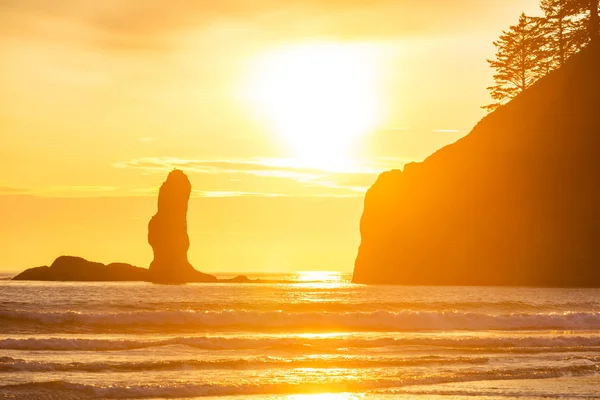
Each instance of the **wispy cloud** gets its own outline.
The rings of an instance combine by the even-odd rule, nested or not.
[[[95,197],[118,196],[122,196],[135,195],[135,193],[126,193],[119,191],[117,187],[113,186],[78,185],[77,185],[53,185],[49,186],[38,186],[34,188],[23,188],[0,186],[0,195],[28,195],[44,197]]]
[[[114,167],[138,169],[147,174],[161,173],[165,174],[175,168],[181,169],[190,174],[199,174],[205,178],[196,178],[194,195],[206,197],[259,196],[266,197],[291,196],[362,196],[375,180],[380,172],[391,167],[388,163],[377,165],[361,165],[341,170],[331,170],[307,167],[294,160],[278,159],[222,160],[195,160],[166,157],[164,158],[145,158],[116,163]]]
[[[460,131],[461,130],[453,129],[435,129],[437,130],[433,130],[433,132],[438,133],[459,133]]]
[[[413,130],[413,128],[407,127],[394,127],[390,128],[387,128],[386,131],[393,132],[409,132]]]
[[[246,1],[234,0],[220,0],[216,1],[162,0],[2,0],[0,4],[0,30],[13,35],[50,36],[64,40],[77,38],[78,34],[96,45],[113,49],[160,49],[170,46],[169,40],[182,30],[203,30],[212,25],[219,24],[230,26],[253,26],[262,31],[285,32],[287,36],[330,35],[349,37],[394,37],[424,32],[462,32],[486,27],[486,16],[502,11],[507,2],[515,2],[519,0],[487,1],[459,0],[373,0],[362,2],[354,0],[299,0],[295,1],[263,0]],[[465,16],[470,20],[471,24],[464,24]],[[65,24],[70,24],[73,29],[65,29]]]
[[[161,182],[168,173],[175,168],[184,170],[190,177],[193,187],[192,196],[208,198],[250,197],[362,197],[367,190],[376,180],[379,173],[385,170],[401,166],[405,162],[394,158],[381,159],[379,163],[360,165],[342,171],[306,167],[296,160],[282,159],[212,160],[190,160],[168,157],[166,158],[145,158],[116,163],[114,167],[125,169],[136,169],[147,175],[158,176],[155,180]],[[0,195],[10,195],[25,194],[44,197],[108,197],[157,196],[158,187],[113,186],[105,185],[53,185],[41,186],[31,189],[6,186],[0,186]]]
[[[260,159],[238,160],[200,160],[184,159],[173,157],[156,157],[152,158],[140,158],[113,164],[114,167],[121,168],[131,168],[140,169],[149,172],[163,172],[178,168],[184,169],[190,172],[205,173],[245,173],[257,175],[273,174],[275,176],[291,177],[304,176],[321,175],[325,173],[354,173],[367,172],[374,173],[378,171],[373,167],[363,166],[348,167],[343,170],[333,168],[317,168],[304,166],[302,163],[284,159]]]
[[[89,192],[93,193],[98,192],[106,192],[113,191],[117,188],[113,186],[106,186],[84,185],[66,185],[62,186],[54,186],[50,187],[50,190],[62,191],[65,190],[80,192]]]
[[[24,188],[13,187],[5,186],[0,186],[0,195],[13,194],[25,194],[29,193],[29,190]]]
[[[78,185],[59,185],[57,186],[41,187],[32,192],[33,194],[42,196],[51,197],[61,196],[68,197],[85,197],[108,196],[116,194],[117,187],[112,186]]]
[[[194,190],[192,193],[201,197],[213,198],[234,197],[288,197],[284,194],[266,193],[248,192],[232,191],[210,191]]]

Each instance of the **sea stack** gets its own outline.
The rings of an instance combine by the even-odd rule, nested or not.
[[[89,261],[81,257],[67,256],[60,256],[49,266],[44,266],[27,269],[12,279],[15,280],[61,281],[144,281],[148,280],[148,270],[123,263],[113,263],[106,265],[101,263]]]
[[[600,43],[593,44],[572,57],[565,66],[549,74],[516,98],[481,120],[467,136],[435,153],[422,162],[407,164],[404,169],[383,173],[367,193],[361,224],[362,239],[355,265],[353,282],[372,284],[591,287],[600,287]]]
[[[159,191],[158,204],[158,211],[151,219],[148,226],[148,241],[154,251],[154,259],[149,267],[151,280],[158,283],[178,283],[216,280],[213,276],[197,272],[188,261],[187,254],[190,244],[187,229],[187,217],[188,203],[191,192],[191,185],[187,177],[181,170],[175,169],[168,175],[167,179],[162,185]]]

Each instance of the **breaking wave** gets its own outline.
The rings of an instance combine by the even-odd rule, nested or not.
[[[44,372],[67,371],[102,372],[158,371],[188,369],[243,369],[300,368],[371,368],[468,364],[485,364],[490,360],[485,357],[450,357],[422,356],[424,357],[404,358],[342,357],[319,359],[308,357],[293,359],[274,357],[209,360],[190,359],[155,361],[123,362],[76,362],[62,363],[30,361],[8,357],[0,357],[0,372]]]
[[[165,346],[180,345],[206,350],[298,349],[305,351],[312,349],[320,351],[344,348],[375,348],[395,346],[424,346],[465,349],[480,348],[488,351],[499,350],[532,352],[541,351],[573,351],[600,348],[600,336],[562,336],[466,337],[388,337],[366,338],[337,336],[339,337],[240,337],[178,337],[156,340],[98,339],[76,338],[8,338],[0,340],[0,349],[7,350],[91,351],[112,351],[140,349]]]
[[[366,380],[352,380],[332,382],[273,383],[214,384],[202,383],[178,383],[158,385],[130,385],[126,386],[116,385],[104,386],[73,383],[62,381],[52,381],[0,386],[0,391],[5,394],[17,396],[21,393],[51,391],[56,394],[76,396],[80,398],[104,398],[108,399],[131,398],[155,398],[159,397],[170,398],[239,395],[319,393],[352,392],[397,388],[406,386],[487,380],[534,379],[568,376],[581,376],[598,374],[599,364],[561,367],[531,368],[522,368],[510,370],[502,370],[494,369],[486,371],[469,370],[452,373],[443,373],[434,376],[430,374],[394,379]]]
[[[441,330],[544,330],[551,329],[574,330],[591,330],[600,329],[600,312],[516,313],[498,315],[451,311],[407,311],[347,312],[343,313],[323,312],[289,313],[284,312],[234,311],[147,311],[100,313],[84,313],[72,311],[59,312],[15,311],[0,311],[0,322],[5,321],[13,323],[34,323],[52,326],[57,325],[107,327],[120,327],[126,329],[172,327],[189,327],[209,329],[240,328],[247,330],[306,330],[314,329],[380,331]]]

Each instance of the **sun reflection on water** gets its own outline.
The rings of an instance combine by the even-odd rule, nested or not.
[[[346,393],[319,393],[317,394],[307,394],[291,395],[286,397],[286,400],[356,400],[364,397],[356,394]]]
[[[302,283],[303,282],[313,282],[336,283],[341,283],[343,280],[343,274],[339,272],[333,271],[298,271],[297,274],[297,281]]]

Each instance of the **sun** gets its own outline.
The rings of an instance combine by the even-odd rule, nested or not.
[[[375,128],[382,118],[381,98],[379,89],[380,61],[376,46],[365,44],[312,43],[286,47],[260,56],[253,67],[250,82],[249,95],[255,110],[294,156],[310,167],[333,168],[349,162],[357,151],[359,140]]]

